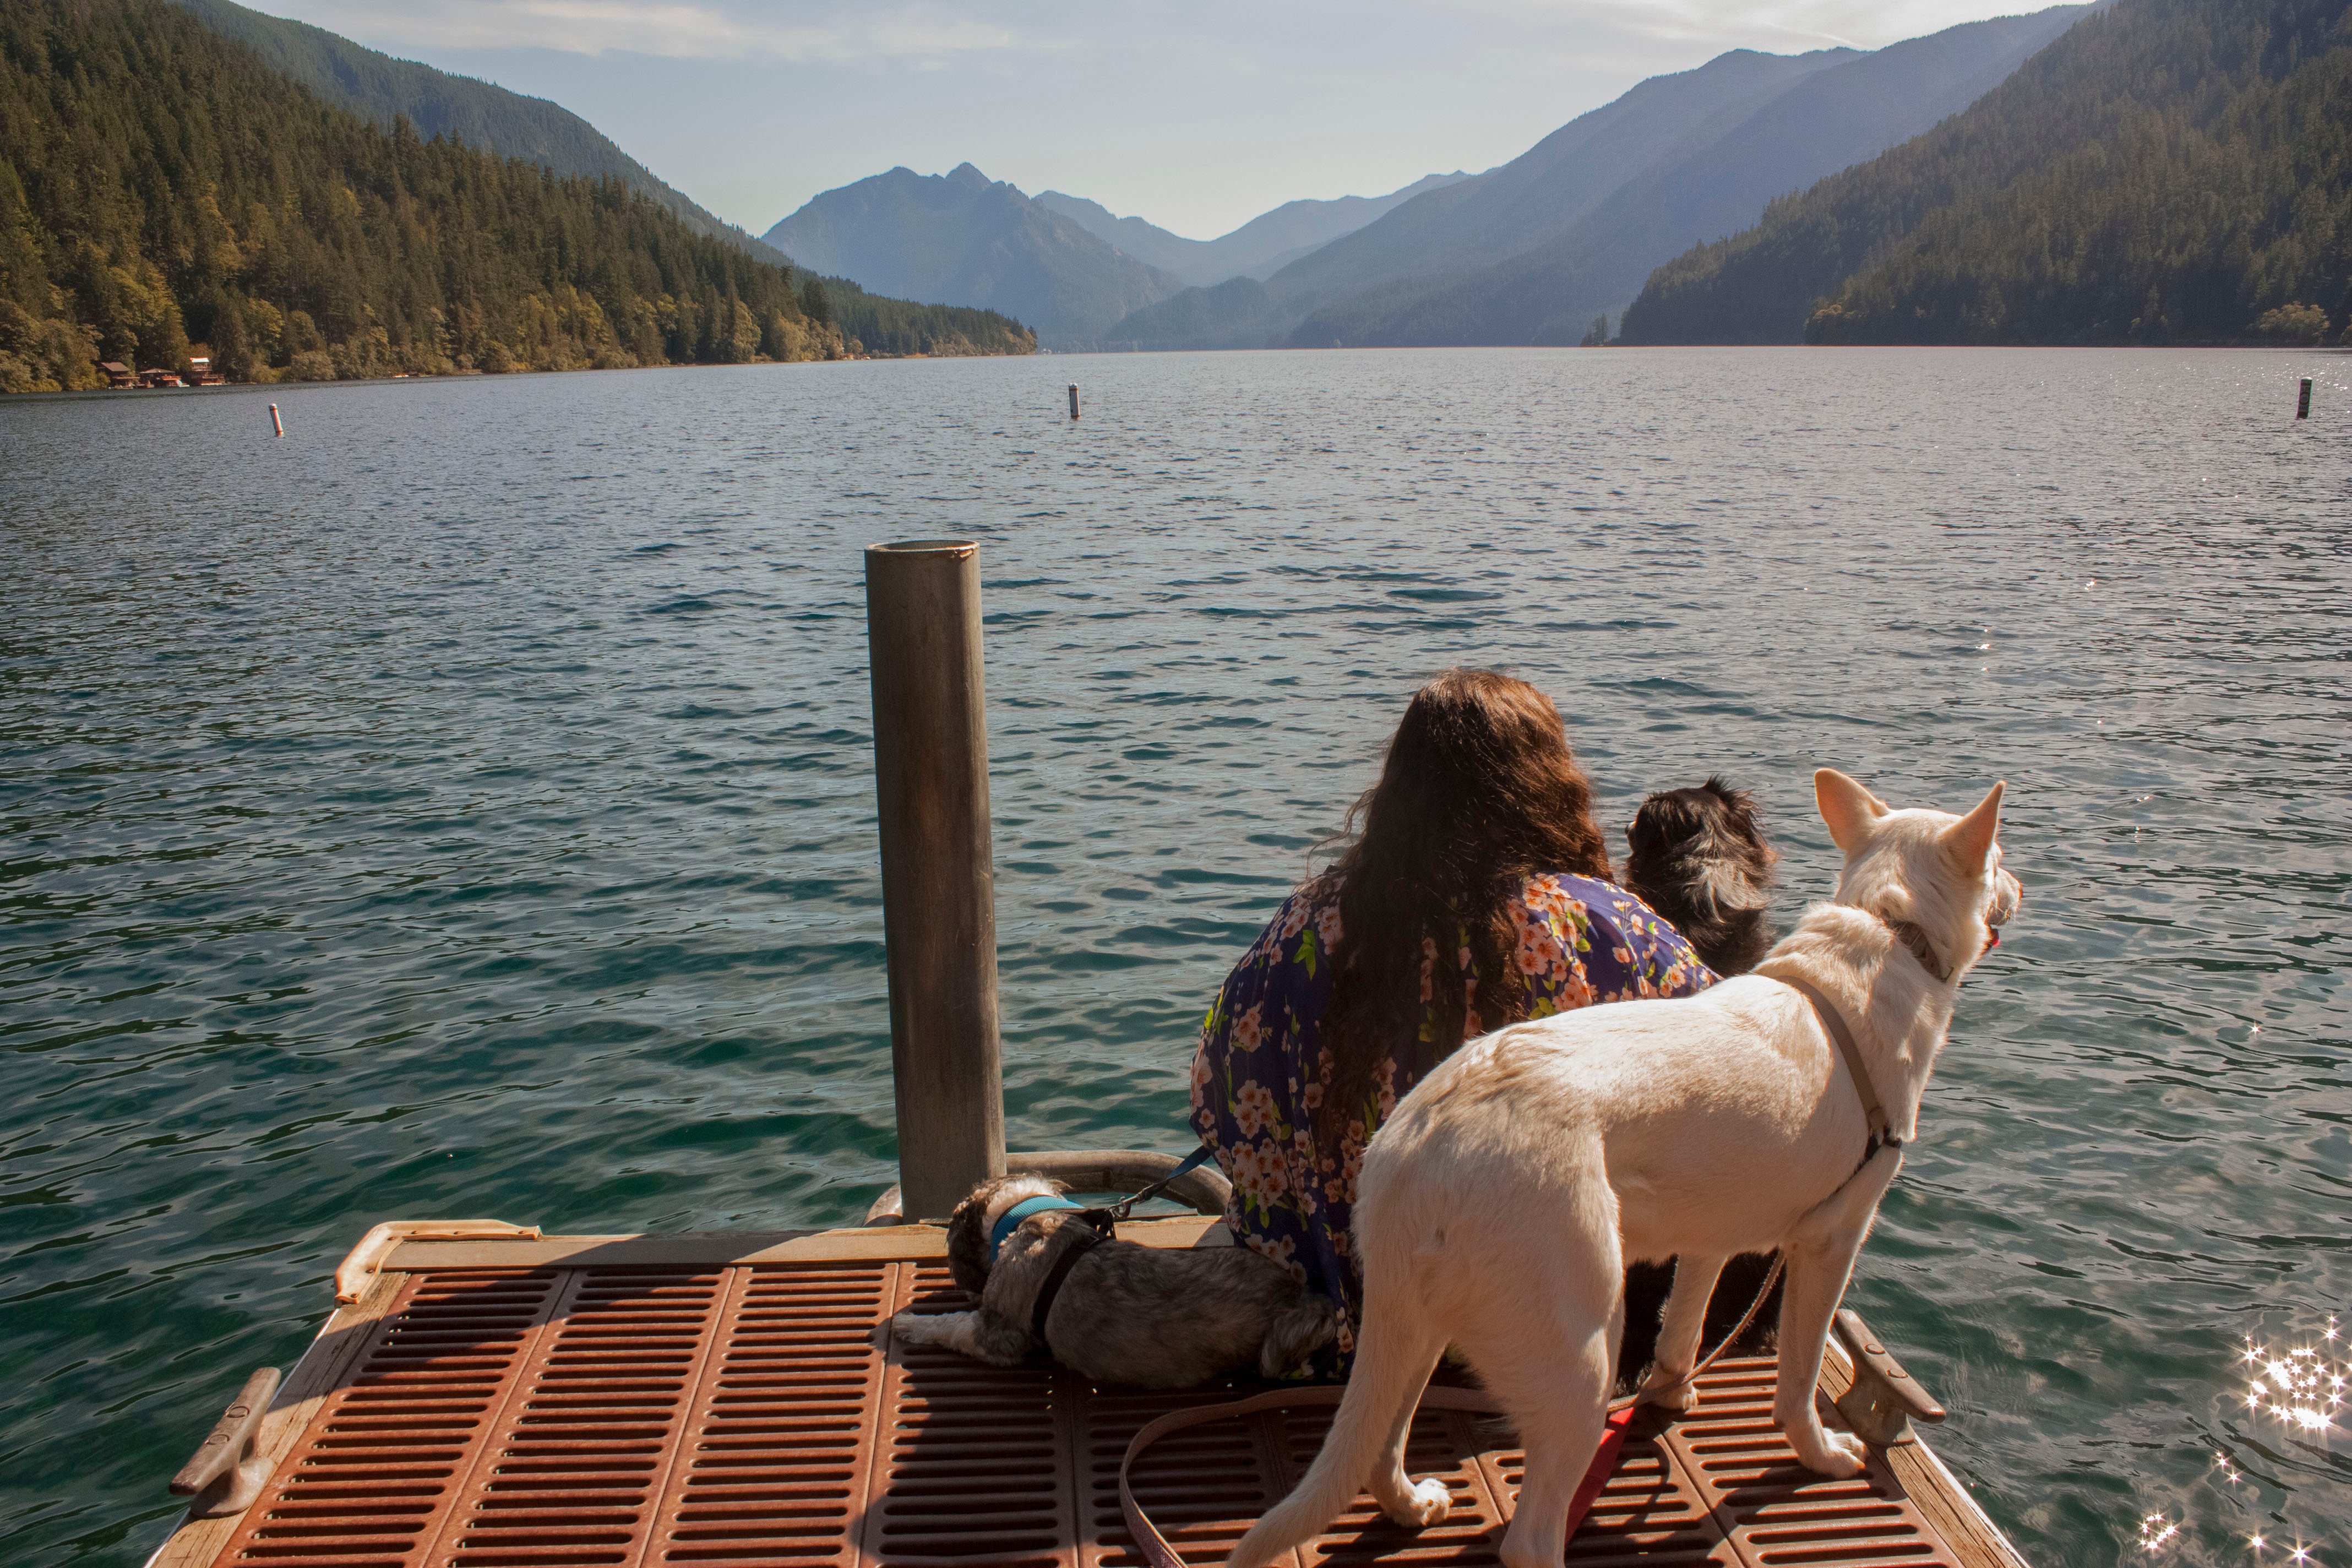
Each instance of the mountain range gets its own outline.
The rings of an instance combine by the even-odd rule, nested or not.
[[[2125,0],[2075,28],[1967,110],[1927,133],[1769,206],[1757,226],[1659,267],[1622,320],[1623,339],[1635,342],[2012,343],[2315,342],[2352,330],[2352,8],[2343,0]]]
[[[1969,24],[1867,53],[1840,47],[1786,58],[1738,49],[1689,71],[1652,79],[1557,131],[1510,163],[1405,202],[1382,217],[1275,271],[1260,285],[1225,284],[1217,300],[1174,295],[1111,327],[1109,339],[1148,348],[1474,343],[1573,343],[1596,331],[1598,318],[1622,310],[1655,267],[1694,244],[1752,225],[1769,201],[1925,131],[1991,89],[2091,9],[2070,5],[2027,16]]]
[[[1114,323],[1201,280],[1264,274],[1387,213],[1405,201],[1467,176],[1435,174],[1386,196],[1293,201],[1211,241],[1189,240],[1136,217],[1118,217],[1097,203],[1053,191],[1031,196],[965,163],[944,175],[925,176],[902,167],[819,195],[769,230],[764,239],[814,268],[853,278],[868,287],[914,299],[997,309],[1034,324],[1046,345],[1065,350],[1100,347]]]
[[[766,240],[811,264],[897,295],[1004,310],[1034,323],[1048,347],[1159,349],[1567,342],[1601,339],[1656,268],[1689,247],[1754,225],[1770,202],[1925,132],[1991,90],[2095,7],[2074,5],[1953,27],[1869,52],[1840,47],[1787,57],[1735,49],[1691,70],[1652,79],[1559,128],[1519,157],[1480,174],[1433,174],[1384,196],[1286,204],[1213,240],[1192,240],[1059,190],[1031,196],[966,164],[940,177],[898,169],[821,195],[767,232]]]
[[[856,279],[864,287],[916,300],[997,310],[1034,326],[1043,343],[1057,348],[1084,347],[1126,314],[1183,289],[1182,281],[1114,247],[1079,224],[965,163],[945,175],[924,176],[902,167],[820,195],[770,229],[762,238],[815,269]]]

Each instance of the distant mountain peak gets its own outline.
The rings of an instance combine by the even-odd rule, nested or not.
[[[790,250],[806,268],[850,278],[869,289],[943,304],[982,307],[1015,314],[1055,348],[1086,347],[1097,340],[1104,328],[1136,310],[1181,289],[1183,283],[1107,242],[1080,225],[965,162],[943,175],[921,175],[901,167],[816,195],[769,231],[766,242]]]

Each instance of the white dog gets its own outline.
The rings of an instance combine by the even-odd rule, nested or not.
[[[1833,903],[1814,906],[1754,971],[1691,998],[1604,1005],[1504,1028],[1465,1046],[1418,1085],[1380,1130],[1364,1160],[1353,1227],[1365,1280],[1363,1321],[1351,1380],[1322,1450],[1303,1482],[1238,1543],[1229,1568],[1257,1568],[1325,1526],[1366,1481],[1389,1517],[1412,1528],[1444,1517],[1448,1494],[1436,1479],[1414,1487],[1402,1458],[1418,1394],[1445,1346],[1456,1345],[1516,1423],[1528,1454],[1524,1486],[1500,1554],[1509,1568],[1554,1568],[1562,1560],[1567,1510],[1602,1433],[1625,1260],[1679,1258],[1645,1396],[1688,1410],[1703,1315],[1723,1260],[1743,1252],[1783,1250],[1789,1282],[1780,1321],[1777,1422],[1807,1467],[1840,1478],[1864,1468],[1860,1441],[1824,1430],[1813,1405],[1825,1334],[1883,1194],[1895,1173],[1954,1008],[1958,981],[1993,943],[2021,898],[1995,843],[2001,784],[1967,816],[1889,808],[1851,778],[1827,768],[1816,774],[1817,803],[1844,861]],[[1820,1006],[1848,1032],[1864,1071],[1853,1073]]]

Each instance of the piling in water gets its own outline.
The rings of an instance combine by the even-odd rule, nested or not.
[[[908,1218],[943,1217],[978,1180],[1005,1172],[977,545],[961,541],[917,541],[868,547],[866,561],[877,797],[902,1210]]]
[[[1080,418],[1079,388],[1075,383],[1068,385],[1069,418],[1075,422]]]
[[[2305,377],[2301,379],[2296,416],[2297,420],[2308,419],[2313,386],[2313,378]]]
[[[273,402],[268,405],[275,436],[281,438],[284,433],[282,421],[278,405]]]

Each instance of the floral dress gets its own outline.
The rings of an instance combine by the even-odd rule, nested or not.
[[[1341,941],[1339,886],[1326,878],[1295,891],[1228,978],[1207,1016],[1192,1077],[1192,1125],[1234,1183],[1225,1219],[1239,1238],[1330,1298],[1342,1312],[1337,1344],[1316,1358],[1315,1373],[1345,1375],[1360,1305],[1360,1276],[1350,1252],[1350,1214],[1366,1144],[1415,1080],[1412,1069],[1391,1056],[1377,1063],[1359,1113],[1349,1118],[1338,1149],[1318,1148],[1314,1126],[1337,1064],[1318,1038],[1332,991],[1331,954]],[[1604,1002],[1693,994],[1717,981],[1679,934],[1636,897],[1607,882],[1562,872],[1531,877],[1509,913],[1518,934],[1515,957],[1532,1018]],[[1464,1040],[1484,1032],[1467,936],[1455,934],[1465,996]],[[1435,1026],[1431,1001],[1438,944],[1426,937],[1423,944],[1423,1043],[1432,1041]]]

